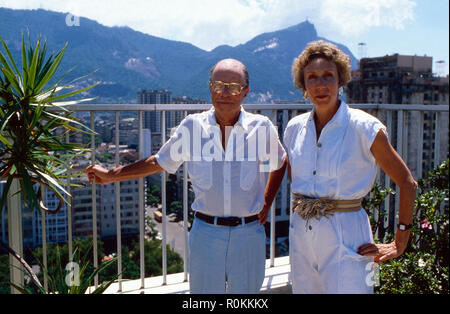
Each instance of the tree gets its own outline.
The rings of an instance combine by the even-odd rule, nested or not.
[[[181,202],[177,201],[174,201],[170,204],[169,209],[169,213],[174,213],[177,215],[177,219],[183,219],[183,206]]]
[[[160,188],[156,185],[154,184],[150,184],[150,185],[147,189],[147,197],[146,201],[147,205],[149,205],[153,207],[157,207],[160,203],[161,205],[161,192]]]
[[[145,276],[148,277],[154,276],[158,276],[162,275],[162,252],[161,241],[154,240],[150,241],[144,241],[145,269]],[[173,273],[182,272],[184,268],[183,265],[183,261],[180,255],[177,253],[167,245],[166,247],[167,257],[168,273]],[[133,254],[132,259],[138,266],[140,264],[139,243],[135,242],[132,246],[132,250]]]

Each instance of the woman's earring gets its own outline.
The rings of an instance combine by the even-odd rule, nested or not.
[[[342,94],[343,96],[344,90],[342,86],[339,88],[339,93],[338,91],[339,97],[342,97]]]

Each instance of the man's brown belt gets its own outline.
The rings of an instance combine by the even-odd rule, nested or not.
[[[314,218],[318,220],[320,216],[327,217],[332,216],[334,212],[352,212],[360,210],[361,208],[362,199],[350,200],[333,200],[325,198],[316,199],[305,196],[300,194],[294,193],[294,198],[292,202],[293,211],[298,213],[300,217],[308,221],[312,218]]]

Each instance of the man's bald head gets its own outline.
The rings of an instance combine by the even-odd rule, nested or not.
[[[233,68],[235,68],[239,70],[237,71],[242,71],[242,73],[244,77],[244,81],[246,85],[245,87],[249,87],[249,77],[248,72],[244,64],[238,60],[229,58],[227,59],[223,59],[218,62],[211,68],[210,73],[210,79],[212,78],[213,74],[216,69],[218,70],[222,68],[223,67],[228,69]]]

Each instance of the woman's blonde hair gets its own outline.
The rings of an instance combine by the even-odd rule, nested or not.
[[[318,41],[310,42],[300,55],[294,60],[292,67],[292,72],[294,80],[294,86],[299,89],[306,91],[304,79],[304,68],[315,58],[322,57],[332,62],[336,65],[339,77],[339,87],[345,86],[351,79],[351,74],[350,59],[348,55],[343,52],[334,44],[321,40]]]

